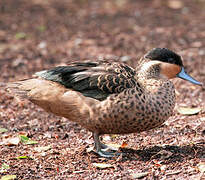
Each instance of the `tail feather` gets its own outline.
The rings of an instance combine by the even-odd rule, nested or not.
[[[65,117],[71,120],[79,123],[84,126],[88,127],[87,122],[85,119],[93,116],[93,109],[99,102],[98,100],[84,96],[79,92],[74,91],[66,88],[62,85],[58,83],[39,78],[35,79],[36,78],[6,84],[6,89],[11,93],[15,95],[21,99],[27,99],[39,106],[48,112],[51,112],[56,115]]]
[[[33,89],[38,88],[40,86],[39,82],[41,82],[37,79],[25,79],[20,81],[8,83],[0,83],[0,87],[3,86],[4,86],[4,87],[9,93],[15,95],[13,96],[17,96],[22,99],[26,99],[24,98],[30,99],[29,92]]]
[[[28,92],[20,88],[21,84],[20,80],[19,82],[17,82],[7,83],[5,87],[6,91],[15,96],[20,97],[18,98],[23,99],[28,98],[27,93]]]

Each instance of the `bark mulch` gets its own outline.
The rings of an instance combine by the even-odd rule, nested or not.
[[[84,60],[108,59],[110,61],[123,61],[134,67],[141,56],[148,50],[154,47],[167,47],[177,52],[183,56],[185,66],[188,72],[199,81],[205,83],[205,0],[146,0],[142,1],[126,0],[101,1],[95,0],[14,0],[1,0],[0,5],[0,82],[9,82],[31,77],[34,72],[75,61]],[[21,101],[6,92],[1,86],[0,91],[0,176],[15,175],[17,179],[140,179],[204,179],[205,165],[205,89],[176,78],[174,82],[176,87],[177,101],[174,115],[162,127],[145,132],[119,136],[104,136],[104,143],[129,144],[121,150],[127,155],[111,159],[99,158],[91,149],[93,142],[91,133],[66,119],[49,114],[26,100]],[[180,114],[177,110],[181,106],[202,108],[198,114],[188,116]],[[18,142],[18,135],[24,135],[37,142],[37,144],[28,145],[22,142]],[[110,166],[106,168],[97,168],[95,163],[104,163]],[[6,139],[12,139],[16,146],[11,143],[4,144]]]

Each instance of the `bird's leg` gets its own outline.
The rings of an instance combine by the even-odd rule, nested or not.
[[[99,134],[97,133],[93,133],[93,135],[95,146],[96,151],[99,155],[103,157],[108,157],[106,158],[111,157],[113,157],[117,155],[119,155],[122,153],[111,152],[109,152],[102,150],[106,148],[106,149],[109,148],[109,147],[101,143],[99,139]]]

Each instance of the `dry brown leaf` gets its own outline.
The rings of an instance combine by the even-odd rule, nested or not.
[[[106,146],[113,147],[115,150],[116,148],[116,152],[121,146],[120,144],[109,143],[105,145],[108,145]]]
[[[0,180],[12,180],[16,179],[16,175],[4,175],[6,176],[2,176]]]
[[[160,168],[162,166],[160,162],[161,161],[155,160],[153,160],[154,166],[158,168]]]
[[[198,170],[203,173],[205,173],[205,162],[200,162],[197,166]]]
[[[139,173],[135,173],[131,174],[131,177],[134,179],[140,179],[145,177],[150,173],[148,172],[141,172]]]
[[[20,142],[20,138],[18,137],[8,137],[10,138],[5,138],[1,141],[3,142],[0,142],[0,145],[8,145],[9,146],[14,145],[18,145]]]
[[[203,45],[202,42],[198,41],[191,43],[191,46],[194,47],[198,48],[202,46]],[[196,87],[195,86],[195,88],[196,88]]]
[[[86,149],[87,154],[88,153],[94,150],[94,147],[92,146]]]
[[[177,171],[169,170],[171,171],[166,171],[166,176],[168,176],[178,174],[182,172],[182,170],[175,170]]]
[[[93,165],[94,166],[101,169],[109,168],[113,167],[113,165],[104,163],[92,163]]]
[[[125,142],[123,142],[120,147],[123,148],[125,148],[129,145]]]
[[[179,0],[170,0],[166,3],[169,3],[167,4],[169,8],[174,9],[179,9],[183,7],[183,2]]]
[[[180,107],[178,108],[177,109],[177,110],[180,114],[185,115],[191,115],[198,114],[201,110],[201,108],[194,108],[184,107]]]
[[[40,152],[47,151],[51,149],[51,146],[49,145],[47,146],[42,146],[36,147],[33,149],[37,152]]]

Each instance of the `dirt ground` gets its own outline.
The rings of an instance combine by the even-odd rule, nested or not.
[[[141,56],[148,50],[154,47],[168,47],[183,56],[185,66],[188,72],[199,81],[205,83],[205,0],[146,0],[142,1],[126,0],[60,0],[0,0],[0,82],[8,82],[31,77],[34,72],[59,65],[66,64],[71,61],[104,59],[119,61],[123,61],[134,67]],[[145,132],[119,136],[104,136],[104,143],[127,144],[129,145],[121,150],[127,155],[121,157],[110,159],[101,158],[91,150],[93,143],[91,133],[66,119],[49,114],[26,100],[22,102],[8,93],[1,87],[0,92],[0,128],[7,128],[7,132],[0,132],[0,177],[6,175],[16,175],[16,179],[139,179],[204,179],[205,165],[205,89],[176,78],[174,82],[177,90],[177,102],[174,115],[162,127]],[[16,145],[5,143],[5,139],[16,137],[22,133],[38,143],[30,145],[17,141]],[[198,114],[188,116],[178,113],[177,109],[182,106],[202,108]],[[104,163],[110,166],[106,168],[97,168],[95,163]],[[2,168],[7,164],[10,168]]]

